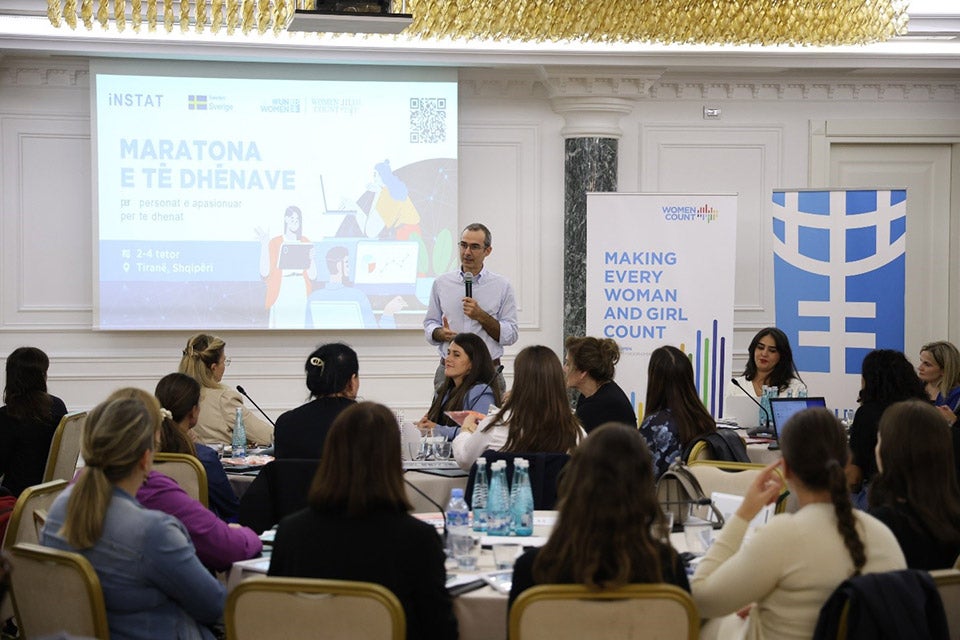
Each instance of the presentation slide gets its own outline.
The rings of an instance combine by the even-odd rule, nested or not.
[[[128,64],[119,60],[91,64],[95,87],[92,98],[97,229],[95,326],[102,330],[345,329],[421,329],[433,279],[457,266],[457,78],[454,70],[310,65],[226,65],[180,62]]]

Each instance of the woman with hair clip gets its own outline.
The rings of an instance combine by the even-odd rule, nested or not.
[[[924,388],[913,367],[901,352],[893,350],[874,350],[866,355],[861,365],[862,385],[858,399],[860,403],[849,430],[849,438],[852,457],[847,468],[847,475],[851,493],[855,494],[854,501],[857,508],[866,508],[868,486],[877,470],[875,452],[879,422],[884,411],[895,402],[911,399],[926,400],[926,394]]]
[[[210,508],[218,517],[227,522],[236,522],[239,509],[239,502],[227,477],[217,452],[209,446],[194,441],[190,430],[196,425],[199,414],[199,401],[201,390],[199,383],[186,374],[170,373],[159,381],[155,390],[155,395],[163,408],[172,415],[164,420],[161,432],[160,452],[169,453],[181,453],[194,456],[201,462],[207,474],[208,496]]]
[[[3,398],[5,406],[0,407],[0,475],[3,479],[2,486],[14,496],[18,496],[25,488],[42,482],[45,468],[53,436],[61,420],[67,411],[63,401],[47,392],[47,373],[50,360],[42,350],[32,347],[22,347],[14,350],[6,359],[6,374]]]
[[[743,374],[735,379],[741,388],[730,390],[733,395],[752,390],[756,398],[763,396],[763,386],[774,387],[778,390],[775,396],[789,396],[796,397],[802,392],[807,392],[806,386],[800,378],[795,365],[789,340],[783,331],[775,327],[767,327],[758,331],[751,341],[748,348],[748,360]]]
[[[343,410],[355,404],[359,388],[357,352],[345,344],[333,343],[320,346],[309,355],[305,363],[306,385],[310,392],[311,401],[281,415],[277,420],[275,432],[275,456],[279,458],[320,459],[325,439],[334,420]]]
[[[41,545],[82,554],[95,568],[103,592],[111,638],[115,640],[168,638],[173,639],[214,638],[207,626],[217,624],[222,617],[226,590],[198,560],[187,531],[177,518],[144,507],[133,497],[151,471],[153,452],[162,417],[158,400],[144,392],[133,394],[122,390],[90,411],[82,435],[82,454],[86,464],[76,483],[65,490],[52,504],[40,536]]]
[[[423,431],[432,430],[434,434],[452,440],[461,428],[445,413],[464,411],[473,411],[486,415],[492,405],[497,407],[501,402],[501,395],[497,372],[486,345],[480,337],[472,333],[459,333],[453,339],[444,360],[445,383],[439,388],[427,413],[416,426]]]
[[[595,429],[573,453],[560,481],[557,520],[545,545],[528,551],[518,558],[514,566],[509,605],[526,589],[538,584],[581,584],[596,590],[615,589],[630,583],[670,583],[690,591],[684,565],[668,542],[655,539],[651,532],[654,525],[662,526],[664,518],[656,496],[652,460],[647,446],[635,427],[622,424],[609,423]]]
[[[366,401],[346,408],[335,420],[328,434],[325,449],[308,495],[308,507],[284,518],[278,527],[268,572],[270,576],[335,579],[371,582],[383,585],[397,596],[405,611],[408,639],[456,639],[457,623],[446,587],[445,556],[441,541],[433,527],[411,516],[403,479],[399,433],[395,416],[384,406]]]
[[[225,353],[225,343],[221,338],[201,333],[190,337],[183,351],[178,371],[195,379],[201,386],[200,412],[194,432],[199,442],[231,444],[237,408],[241,407],[248,446],[269,446],[273,440],[273,427],[259,418],[245,406],[240,393],[220,383],[230,362]]]
[[[636,411],[623,391],[614,381],[615,367],[620,357],[620,350],[618,344],[610,338],[599,339],[592,337],[570,337],[565,342],[566,356],[563,364],[567,387],[576,389],[579,393],[575,411],[587,433],[605,422],[617,422],[636,425],[637,421]]]
[[[830,411],[818,407],[797,412],[784,426],[780,440],[783,459],[766,467],[751,484],[740,507],[728,520],[698,566],[691,582],[693,598],[701,615],[712,619],[702,629],[701,638],[809,639],[813,634],[822,605],[841,582],[854,575],[904,569],[907,563],[890,529],[873,517],[852,508],[843,471],[849,455],[844,428]],[[800,505],[797,512],[776,515],[743,543],[750,523],[763,507],[776,501],[781,491],[780,472]]]
[[[696,437],[716,430],[715,421],[705,408],[696,391],[693,369],[689,359],[682,351],[672,346],[663,346],[656,349],[651,355],[648,367],[648,382],[645,405],[646,414],[640,427],[641,433],[646,440],[654,461],[656,479],[662,476],[674,461],[679,459],[685,447]]]
[[[515,360],[513,386],[509,396],[499,411],[486,417],[478,424],[474,416],[467,416],[461,431],[452,442],[453,455],[462,469],[469,470],[478,457],[488,450],[518,453],[569,453],[586,435],[578,420],[571,410],[567,396],[562,366],[556,354],[546,346],[529,346],[520,351]]]
[[[189,496],[176,481],[159,472],[150,470],[136,493],[137,500],[146,508],[158,510],[173,516],[181,521],[189,534],[201,562],[212,571],[226,571],[235,562],[259,556],[263,546],[257,534],[251,529],[235,524],[228,524],[197,500]],[[174,448],[182,448],[186,436],[173,425],[171,412],[161,408],[162,419],[159,437],[160,451],[167,452],[163,445],[177,442]],[[147,392],[133,387],[116,391],[107,399],[130,398],[137,399],[144,403],[153,397]]]
[[[870,513],[889,527],[896,537],[910,568],[927,570],[952,568],[960,555],[960,498],[950,433],[937,410],[924,401],[912,400],[893,404],[884,413],[880,421],[876,455],[878,471],[869,493]]]

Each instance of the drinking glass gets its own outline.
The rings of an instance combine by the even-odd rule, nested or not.
[[[423,452],[423,443],[421,439],[416,441],[409,441],[406,443],[408,448],[409,458],[412,461],[424,459]]]
[[[518,544],[493,544],[492,547],[495,565],[497,570],[507,570],[512,568],[516,559],[522,551],[522,546]]]
[[[472,571],[476,569],[479,550],[479,539],[471,535],[456,535],[451,537],[451,549],[459,570],[466,571]]]

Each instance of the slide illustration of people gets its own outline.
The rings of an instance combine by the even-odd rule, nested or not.
[[[296,206],[290,206],[284,211],[284,233],[271,239],[267,230],[257,227],[255,232],[261,244],[260,263],[260,274],[266,283],[265,308],[269,310],[269,328],[304,328],[304,318],[308,297],[312,288],[311,281],[317,278],[317,268],[314,257],[315,250],[309,239],[302,235],[302,211]]]
[[[420,214],[409,195],[409,190],[406,183],[395,175],[388,159],[375,165],[374,183],[369,189],[377,194],[373,207],[384,225],[379,236],[403,240],[408,239],[412,233],[420,230]]]
[[[395,296],[385,306],[378,322],[366,293],[354,287],[350,277],[349,251],[346,247],[338,245],[328,249],[325,259],[331,277],[323,288],[317,289],[310,294],[306,315],[306,327],[326,327],[333,318],[323,318],[320,314],[337,314],[339,325],[344,328],[372,328],[391,329],[396,328],[395,314],[408,305],[402,296]],[[329,305],[315,305],[314,302],[327,303],[336,303]]]

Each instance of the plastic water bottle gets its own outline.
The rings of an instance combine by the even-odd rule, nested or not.
[[[512,531],[519,536],[529,536],[533,534],[534,503],[529,475],[529,460],[519,458],[514,461],[514,474],[511,495],[511,509]]]
[[[246,442],[245,427],[243,421],[242,407],[237,407],[235,417],[235,422],[232,437],[232,458],[241,458],[246,457]]]
[[[492,473],[487,503],[487,534],[493,536],[508,536],[510,531],[510,496],[508,483],[506,477],[506,461],[500,460],[493,463],[492,468]]]
[[[476,460],[476,472],[471,503],[473,511],[473,530],[479,532],[485,532],[487,529],[487,515],[486,511],[488,496],[488,483],[486,469],[486,459],[481,457]]]
[[[451,497],[446,509],[446,516],[449,548],[460,569],[474,569],[476,565],[476,556],[473,552],[474,543],[469,524],[469,509],[463,498],[463,488],[454,488],[451,492]]]

